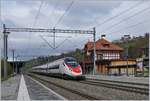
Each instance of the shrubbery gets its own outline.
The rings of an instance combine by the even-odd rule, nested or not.
[[[13,72],[12,66],[8,63],[7,64],[7,74],[9,78]],[[3,81],[4,73],[4,60],[1,60],[1,77]]]

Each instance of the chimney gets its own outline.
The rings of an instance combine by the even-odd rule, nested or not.
[[[104,38],[104,40],[106,36],[107,35],[103,34],[102,33],[101,38]]]

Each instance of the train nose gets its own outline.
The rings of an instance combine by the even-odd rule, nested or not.
[[[73,72],[80,73],[81,72],[80,68],[77,68],[73,69]]]
[[[74,72],[81,72],[79,71],[81,70],[78,69],[74,70]]]

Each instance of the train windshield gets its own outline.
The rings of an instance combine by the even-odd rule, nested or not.
[[[66,64],[74,68],[78,66],[78,64],[76,60],[72,58],[66,58],[65,61]]]

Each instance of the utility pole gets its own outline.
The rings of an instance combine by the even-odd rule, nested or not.
[[[47,62],[48,60],[46,72],[48,73],[48,68],[49,60],[49,56],[48,54],[48,58]]]
[[[15,66],[16,75],[18,72],[18,61],[17,63],[18,56],[16,56],[16,68]]]
[[[10,50],[12,51],[13,59],[13,75],[15,73],[15,69],[14,60],[14,54],[15,50],[14,49]]]
[[[7,79],[7,58],[8,60],[7,53],[8,49],[7,42],[9,32],[6,32],[6,28],[4,23],[3,25],[3,29],[4,29],[3,33],[4,37],[3,36],[4,40],[3,38],[4,42],[4,46],[3,44],[4,50],[4,79]]]
[[[94,65],[93,70],[93,76],[96,72],[96,42],[95,44],[96,40],[96,30],[94,26],[93,31],[93,67]]]
[[[127,69],[126,67],[127,76],[129,76],[128,73],[128,45],[127,47]],[[128,42],[126,43],[128,44]]]
[[[85,51],[83,49],[83,68],[84,74],[86,74],[85,69]]]
[[[55,26],[53,29],[53,40],[54,46],[53,46],[55,50]]]
[[[125,39],[127,45],[126,50],[126,64],[127,62],[126,71],[126,75],[129,76],[128,71],[128,47],[129,41],[128,43],[130,36],[131,35],[124,35],[124,39]]]

